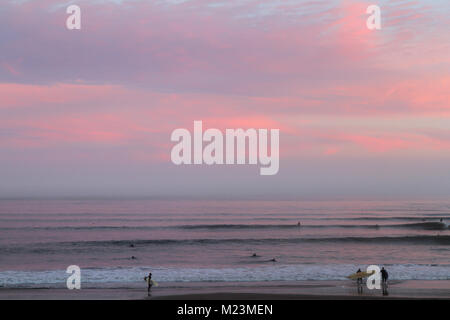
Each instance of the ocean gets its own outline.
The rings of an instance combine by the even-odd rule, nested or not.
[[[82,286],[102,286],[141,283],[148,272],[152,272],[154,281],[163,282],[247,282],[315,280],[345,280],[347,275],[371,265],[385,266],[392,280],[450,280],[450,201],[286,201],[106,200],[0,200],[0,287],[52,287],[64,286],[68,275],[65,271],[69,265],[77,265],[81,268]]]

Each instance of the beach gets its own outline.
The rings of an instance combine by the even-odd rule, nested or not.
[[[310,299],[341,300],[370,299],[450,299],[450,280],[436,281],[408,280],[410,281],[394,281],[388,285],[389,296],[383,296],[381,290],[370,290],[364,286],[363,294],[358,294],[356,284],[351,281],[309,281],[252,283],[254,282],[230,283],[217,282],[199,283],[161,283],[152,289],[151,296],[147,296],[145,285],[139,284],[124,284],[112,287],[97,287],[91,286],[77,290],[69,290],[63,287],[55,288],[0,288],[0,299],[47,300],[147,300],[306,300]]]
[[[278,299],[443,298],[450,298],[450,268],[449,261],[450,239],[448,201],[415,203],[398,201],[380,202],[209,201],[140,201],[61,200],[57,201],[1,201],[0,218],[0,299],[147,299],[144,277],[150,273],[158,285],[154,287],[151,299]],[[359,269],[363,271],[374,265],[389,272],[389,296],[383,296],[380,290],[370,290],[364,286],[362,295],[358,295],[355,283],[346,278]],[[69,265],[79,267],[81,291],[66,289]]]

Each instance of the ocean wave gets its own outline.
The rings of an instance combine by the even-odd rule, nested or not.
[[[221,230],[262,229],[313,229],[318,228],[322,229],[331,228],[371,229],[386,228],[406,228],[426,230],[445,230],[450,228],[449,226],[444,223],[438,222],[421,222],[419,223],[393,224],[307,224],[302,224],[300,227],[297,223],[289,224],[193,224],[166,226],[110,226],[106,225],[96,226],[56,226],[34,227],[2,227],[0,230],[37,230],[68,231],[72,230],[77,231],[114,230],[147,230],[170,229],[195,230]]]
[[[448,229],[450,228],[447,224],[440,222],[422,222],[420,223],[399,224],[397,225],[389,225],[389,227],[408,228],[414,229],[431,230],[443,230]]]
[[[239,244],[243,243],[258,244],[296,243],[319,242],[341,242],[376,243],[397,243],[416,244],[425,243],[450,244],[450,235],[417,235],[413,236],[383,237],[344,237],[296,238],[260,238],[256,239],[250,238],[236,238],[214,239],[209,238],[201,239],[172,239],[150,240],[123,240],[101,241],[69,242],[59,243],[75,247],[78,246],[106,246],[110,245],[114,246],[135,245],[183,245],[210,244],[233,243]]]
[[[340,280],[351,281],[345,278],[359,268],[365,269],[366,265],[342,264],[325,265],[321,264],[295,264],[287,265],[248,267],[204,268],[181,267],[183,268],[150,266],[119,268],[82,268],[82,287],[122,286],[126,284],[135,284],[144,289],[145,285],[142,277],[150,271],[153,275],[153,279],[164,286],[182,286],[185,282],[256,282],[279,281],[326,280]],[[57,286],[64,287],[68,276],[65,270],[46,270],[42,271],[0,271],[0,283],[5,287],[53,287]],[[436,266],[412,264],[406,265],[387,265],[390,280],[450,280],[449,273],[449,266],[441,265]]]
[[[362,225],[348,224],[334,224],[312,225],[304,224],[299,226],[298,224],[212,224],[175,226],[175,228],[188,229],[295,229],[299,228],[303,229],[316,228],[338,228],[367,229],[390,228],[405,228],[429,230],[444,230],[450,228],[446,224],[439,222],[424,222],[420,223],[394,224],[369,225],[367,224]]]
[[[249,238],[244,239],[240,238],[210,239],[212,238],[196,239],[165,239],[145,240],[141,239],[131,240],[110,240],[67,242],[61,242],[41,243],[24,246],[12,246],[0,247],[0,253],[21,253],[25,252],[34,253],[53,253],[62,250],[88,250],[97,249],[104,250],[108,248],[121,247],[171,246],[190,246],[203,245],[240,244],[263,245],[294,244],[311,243],[337,243],[384,244],[393,244],[418,245],[423,244],[446,245],[450,245],[450,235],[416,235],[414,236],[382,237],[346,237],[298,238],[261,238],[257,239]]]

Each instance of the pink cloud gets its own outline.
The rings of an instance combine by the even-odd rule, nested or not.
[[[12,75],[15,76],[19,76],[22,74],[14,66],[9,63],[5,62],[2,62],[1,65],[4,69]]]
[[[212,127],[221,129],[230,128],[279,128],[285,140],[284,155],[298,156],[302,151],[320,146],[325,154],[330,155],[342,149],[341,143],[346,142],[361,147],[368,152],[390,152],[395,150],[422,149],[446,149],[448,145],[446,139],[417,132],[412,127],[409,134],[390,132],[390,128],[380,129],[375,133],[368,133],[361,129],[351,132],[336,128],[318,129],[310,126],[307,120],[302,120],[302,115],[311,108],[321,107],[321,101],[312,100],[312,104],[305,107],[301,104],[309,100],[281,97],[233,97],[220,95],[159,93],[113,85],[60,84],[52,86],[43,86],[12,84],[0,84],[0,92],[5,98],[0,108],[6,114],[0,120],[3,129],[16,133],[3,138],[2,144],[13,146],[43,146],[67,144],[146,145],[161,150],[169,150],[168,138],[173,129],[182,127],[191,128],[194,120],[202,120],[205,128]],[[429,115],[446,111],[446,94],[444,90],[449,81],[445,77],[438,85],[430,86],[422,93],[417,89],[424,80],[401,83],[389,89],[385,95],[379,95],[380,90],[364,88],[336,88],[329,93],[345,97],[347,94],[352,98],[352,90],[360,93],[377,106],[392,103],[403,103],[413,107],[413,111]],[[355,101],[349,100],[348,105],[338,101],[335,109],[330,109],[327,114],[355,115],[358,111],[351,109],[352,105],[366,103],[362,97]],[[397,110],[373,110],[367,114],[369,121],[372,116],[389,115]],[[300,120],[292,122],[287,120],[293,117]],[[296,145],[296,139],[302,142]]]
[[[29,1],[19,5],[6,5],[0,16],[0,25],[5,41],[1,43],[0,104],[1,146],[10,149],[45,149],[64,158],[60,151],[67,147],[77,153],[83,147],[113,150],[135,161],[167,162],[170,148],[169,136],[173,129],[181,127],[191,128],[194,120],[203,120],[204,127],[227,128],[280,128],[282,137],[281,157],[300,159],[307,153],[322,157],[358,155],[403,156],[409,152],[435,151],[435,157],[448,156],[449,144],[443,129],[436,128],[436,136],[421,132],[412,126],[401,131],[381,125],[374,129],[309,126],[302,118],[309,115],[351,117],[357,115],[369,122],[374,117],[402,116],[419,115],[423,117],[449,116],[450,87],[447,27],[439,18],[433,25],[429,17],[441,16],[431,9],[417,15],[408,3],[397,2],[386,7],[386,23],[382,32],[371,32],[365,26],[365,3],[354,1],[339,1],[339,5],[325,1],[274,4],[273,0],[264,2],[272,11],[262,13],[255,3],[227,2],[226,6],[213,8],[205,1],[191,1],[177,5],[153,2],[130,2],[122,5],[110,3],[98,5],[83,1],[83,31],[70,33],[64,29],[65,12],[61,9],[47,10],[60,2],[48,0],[44,2]]]

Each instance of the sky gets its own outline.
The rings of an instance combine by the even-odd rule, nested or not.
[[[422,198],[450,196],[450,3],[446,1],[369,0],[209,1],[201,0],[171,1],[105,0],[99,1],[7,0],[0,3],[0,198],[43,197],[93,197],[308,198]],[[174,165],[170,160],[172,130],[186,128],[193,132],[193,120],[202,120],[204,128],[253,128],[280,129],[280,170],[275,176],[259,176],[259,165]],[[381,7],[381,30],[368,30],[366,7],[375,3]],[[81,9],[81,30],[68,30],[66,7],[76,3]]]

